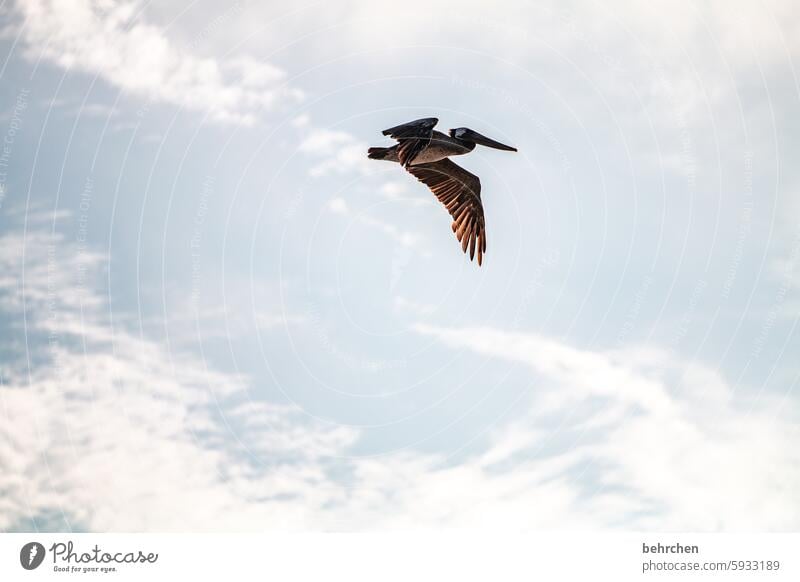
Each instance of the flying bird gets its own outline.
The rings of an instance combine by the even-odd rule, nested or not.
[[[484,211],[481,199],[481,184],[479,178],[451,161],[449,157],[470,153],[478,144],[501,150],[517,152],[516,148],[498,142],[466,127],[450,129],[447,135],[433,129],[438,122],[438,118],[423,118],[384,130],[382,134],[395,139],[398,143],[391,147],[371,147],[368,151],[368,158],[400,163],[407,171],[427,186],[447,209],[453,219],[452,228],[465,254],[469,246],[470,260],[474,259],[476,252],[479,267],[486,251],[486,237]]]

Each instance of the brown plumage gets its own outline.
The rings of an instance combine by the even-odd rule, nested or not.
[[[417,155],[428,147],[431,141],[433,129],[438,121],[436,118],[425,118],[416,121],[400,125],[383,131],[382,134],[397,140],[396,152],[400,163],[406,168]]]
[[[483,255],[486,251],[486,240],[484,210],[480,196],[481,186],[480,179],[448,159],[444,159],[437,162],[407,166],[406,170],[428,187],[446,208],[453,219],[452,228],[462,246],[462,250],[465,254],[469,245],[470,260],[473,260],[477,251],[478,265],[482,264]]]
[[[474,260],[476,252],[479,266],[486,251],[486,237],[484,211],[481,198],[481,184],[479,178],[452,162],[449,157],[469,153],[478,145],[506,151],[518,151],[514,147],[503,144],[468,128],[450,129],[448,135],[433,129],[439,121],[435,118],[423,118],[393,127],[383,131],[383,135],[396,139],[398,143],[391,147],[370,147],[367,153],[369,158],[400,163],[406,170],[429,188],[452,216],[452,228],[465,254],[469,248],[470,260]]]

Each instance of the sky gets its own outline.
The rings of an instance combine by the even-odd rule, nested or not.
[[[799,102],[800,13],[788,2],[505,2],[501,8],[485,2],[280,2],[4,1],[0,7],[0,531],[362,531],[425,529],[716,531],[796,531],[800,524],[800,233]],[[464,257],[434,196],[397,165],[366,159],[367,147],[390,144],[380,131],[414,118],[438,116],[440,129],[466,126],[518,148],[518,154],[480,148],[457,162],[481,177],[489,247],[481,268]]]

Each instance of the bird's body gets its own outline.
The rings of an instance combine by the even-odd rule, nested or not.
[[[465,144],[439,131],[433,131],[431,137],[430,144],[417,154],[413,159],[409,161],[409,165],[419,165],[419,164],[436,162],[451,156],[462,155],[470,152],[475,148],[475,144]],[[388,148],[370,148],[372,155],[369,157],[390,161],[400,162],[397,152],[399,145]],[[385,150],[385,157],[376,158],[374,154],[376,150]]]
[[[451,129],[448,135],[433,129],[438,122],[437,118],[424,118],[384,130],[383,133],[399,141],[393,147],[376,147],[368,149],[368,158],[400,163],[405,169],[428,187],[446,207],[453,219],[452,228],[466,253],[469,246],[471,261],[477,252],[479,266],[486,251],[486,238],[484,212],[480,194],[481,188],[480,179],[451,161],[450,157],[469,153],[479,144],[507,151],[517,151],[513,147],[502,144],[467,128]]]

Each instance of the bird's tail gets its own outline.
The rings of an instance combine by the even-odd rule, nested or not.
[[[386,158],[391,148],[383,147],[370,147],[368,150],[368,158],[373,159],[382,160]]]

